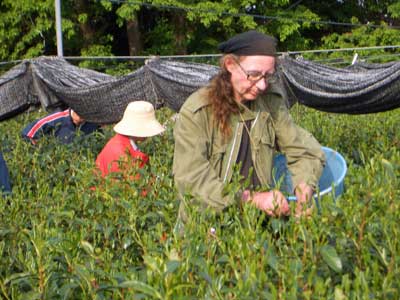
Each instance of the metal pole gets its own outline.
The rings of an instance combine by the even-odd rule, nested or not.
[[[62,57],[63,55],[63,48],[62,35],[61,16],[61,5],[60,1],[62,0],[55,0],[55,5],[56,23],[57,43],[57,55]]]
[[[358,53],[355,53],[352,60],[351,65],[354,65],[357,61],[358,57]]]

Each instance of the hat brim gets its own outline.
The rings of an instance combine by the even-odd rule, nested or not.
[[[137,137],[149,137],[154,136],[160,134],[166,130],[160,123],[156,121],[136,122],[130,122],[128,124],[122,120],[114,126],[114,131],[120,134],[128,136]]]

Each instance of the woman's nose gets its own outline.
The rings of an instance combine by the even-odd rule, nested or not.
[[[266,78],[262,78],[256,83],[256,87],[261,91],[264,91],[267,87],[268,85],[265,79]]]

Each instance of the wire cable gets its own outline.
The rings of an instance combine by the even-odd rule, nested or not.
[[[69,61],[80,60],[125,60],[142,61],[148,59],[154,58],[169,59],[179,59],[202,58],[219,58],[223,54],[195,54],[191,55],[166,55],[156,56],[152,55],[146,56],[63,56],[64,59]],[[294,51],[278,52],[278,55],[299,55],[308,53],[312,53],[316,54],[321,53],[355,51],[367,50],[391,49],[395,49],[400,48],[400,45],[390,45],[386,46],[380,46],[362,47],[344,48],[330,49],[310,50]],[[0,62],[0,66],[12,64],[16,64],[28,59],[22,60],[15,60],[3,62]]]
[[[288,55],[295,54],[314,53],[318,53],[335,52],[348,51],[367,50],[389,49],[391,49],[400,48],[400,45],[389,45],[387,46],[376,46],[362,47],[344,48],[330,49],[310,50],[296,51],[292,51],[280,52],[283,54],[290,54]]]
[[[376,25],[368,23],[367,24],[355,23],[350,23],[330,21],[315,21],[306,19],[298,18],[293,18],[278,16],[272,16],[255,14],[239,13],[232,13],[224,11],[220,11],[209,9],[203,9],[187,7],[180,7],[172,5],[156,4],[151,3],[141,2],[126,0],[107,0],[112,3],[123,4],[136,5],[153,8],[160,8],[174,10],[192,11],[202,13],[206,13],[222,15],[237,17],[251,17],[256,19],[271,20],[282,20],[300,22],[305,22],[314,24],[327,25],[345,26],[352,27],[358,27],[365,26],[373,28],[381,28],[396,29],[400,29],[400,26],[382,25]]]

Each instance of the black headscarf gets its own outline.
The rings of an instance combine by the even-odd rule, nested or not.
[[[276,46],[277,42],[275,38],[271,36],[261,33],[255,30],[252,30],[236,35],[226,41],[219,44],[218,48],[222,53],[227,54],[231,54],[247,56],[258,55],[272,56],[276,56]]]

